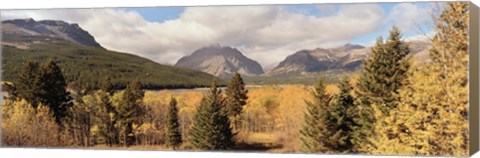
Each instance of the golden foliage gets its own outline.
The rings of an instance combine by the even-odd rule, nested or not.
[[[40,104],[36,109],[31,106],[28,102],[24,100],[16,101],[12,101],[6,100],[2,106],[2,145],[9,146],[34,147],[53,147],[62,145],[59,139],[60,134],[58,125],[57,125],[50,109],[46,106]]]
[[[404,88],[400,91],[401,99],[397,109],[390,112],[390,116],[382,117],[381,123],[376,125],[377,130],[376,141],[377,149],[373,150],[372,153],[391,154],[418,154],[425,155],[466,156],[468,151],[468,56],[467,49],[468,45],[467,41],[468,23],[468,2],[453,2],[446,5],[444,11],[436,22],[437,26],[437,33],[432,41],[434,47],[430,52],[432,62],[410,72],[409,80],[409,85]]]

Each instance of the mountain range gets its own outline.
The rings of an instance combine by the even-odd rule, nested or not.
[[[100,82],[100,78],[106,76],[114,76],[118,85],[124,85],[130,80],[138,78],[142,79],[146,85],[152,88],[206,86],[210,84],[211,79],[216,77],[228,80],[236,71],[246,77],[246,82],[250,84],[291,83],[304,83],[320,72],[328,74],[334,78],[340,74],[349,74],[358,72],[362,65],[362,61],[368,56],[371,48],[356,44],[347,44],[332,48],[318,48],[310,50],[301,50],[293,52],[271,70],[265,72],[257,61],[249,58],[236,48],[217,44],[197,49],[190,54],[179,59],[174,66],[165,65],[134,55],[106,50],[96,41],[94,37],[78,25],[56,20],[48,20],[36,21],[32,19],[17,19],[13,20],[2,21],[1,26],[3,40],[1,44],[4,49],[2,56],[4,69],[3,74],[5,80],[14,80],[24,63],[30,60],[39,61],[49,58],[54,58],[60,62],[66,72],[68,81],[76,83]],[[428,41],[417,40],[407,42],[414,56],[415,63],[428,62],[428,50],[431,46]],[[221,84],[226,83],[221,80]]]
[[[311,50],[300,50],[288,56],[271,70],[263,73],[262,66],[255,61],[246,57],[238,50],[232,47],[215,45],[198,49],[191,54],[180,59],[175,66],[183,67],[202,71],[223,78],[227,78],[236,71],[250,79],[257,80],[265,80],[265,78],[286,77],[301,77],[310,76],[319,72],[350,73],[356,72],[361,68],[363,61],[369,54],[371,48],[356,44],[346,44],[332,48],[318,48]],[[428,62],[428,50],[431,46],[428,41],[418,40],[405,42],[408,44],[413,56],[414,63]]]
[[[105,49],[95,40],[93,36],[76,24],[71,24],[61,21],[54,21],[50,20],[40,21],[36,21],[32,19],[18,19],[12,20],[2,21],[1,26],[2,39],[1,43],[2,49],[2,81],[14,82],[20,74],[25,63],[31,61],[42,62],[48,59],[52,59],[56,61],[61,68],[70,87],[82,89],[96,87],[106,78],[110,78],[115,86],[119,88],[124,88],[131,80],[140,80],[144,88],[151,89],[203,87],[210,86],[212,79],[217,77],[200,71],[176,67],[157,63],[145,58],[130,54],[112,51]],[[225,81],[218,79],[220,85],[225,85]]]

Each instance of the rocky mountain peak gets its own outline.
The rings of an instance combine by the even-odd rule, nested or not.
[[[101,47],[101,45],[95,41],[94,37],[86,31],[81,28],[78,24],[73,23],[71,24],[64,21],[56,20],[45,20],[37,21],[31,18],[26,19],[18,19],[2,21],[2,33],[5,37],[22,35],[20,36],[37,36],[54,37],[60,39],[79,45]],[[4,40],[11,40],[8,38],[4,38]]]
[[[177,62],[175,66],[187,68],[194,69],[206,72],[219,77],[228,77],[237,72],[243,75],[257,75],[263,73],[263,69],[259,63],[245,56],[238,50],[234,48],[227,46],[221,46],[217,44],[202,48],[195,51],[190,55],[182,58]]]

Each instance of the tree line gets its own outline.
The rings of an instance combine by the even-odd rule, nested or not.
[[[151,112],[151,108],[143,103],[144,95],[141,83],[137,80],[131,81],[124,90],[117,90],[111,82],[110,78],[106,78],[99,89],[90,92],[80,91],[69,92],[61,70],[53,59],[41,64],[31,61],[26,64],[16,83],[4,85],[9,95],[5,97],[3,125],[4,132],[2,139],[5,145],[24,146],[80,146],[87,147],[102,144],[110,146],[153,145],[163,144],[176,150],[184,143],[180,129],[177,103],[176,99],[172,96],[164,119],[160,120],[156,113]],[[236,72],[224,94],[218,87],[215,78],[210,90],[203,98],[198,107],[188,138],[189,148],[196,149],[224,150],[233,148],[235,144],[234,138],[235,134],[230,123],[235,124],[239,114],[247,99],[245,85],[240,75]],[[40,142],[36,139],[25,140],[21,139],[27,135],[31,138],[38,136],[38,132],[43,130],[55,133],[49,138],[54,138],[54,144],[50,141]],[[148,132],[160,131],[159,128],[165,128],[167,132],[159,134],[145,134],[136,130],[144,124],[153,125],[155,130],[148,130]],[[44,122],[50,126],[36,126],[25,129],[18,126],[29,126],[33,121]]]
[[[315,99],[307,104],[308,109],[305,115],[304,126],[301,132],[304,151],[309,152],[336,153],[353,153],[427,155],[448,155],[452,156],[467,155],[468,149],[468,55],[467,51],[468,45],[468,3],[462,2],[455,2],[444,5],[444,10],[435,21],[436,34],[431,40],[433,47],[429,53],[431,62],[424,65],[413,65],[410,61],[411,56],[408,46],[402,40],[401,33],[398,28],[392,27],[387,41],[379,37],[368,58],[364,60],[364,67],[358,80],[352,84],[346,78],[339,86],[340,92],[332,96],[325,93],[325,86],[322,80],[316,82],[312,95]]]

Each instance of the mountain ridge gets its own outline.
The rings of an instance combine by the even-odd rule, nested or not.
[[[82,29],[78,24],[74,23],[70,24],[66,22],[59,20],[46,20],[36,21],[31,18],[27,19],[20,19],[8,20],[2,21],[2,34],[8,37],[8,35],[33,36],[56,37],[79,45],[96,47],[103,48],[95,39],[90,33]]]
[[[236,72],[240,73],[240,74],[249,76],[263,74],[263,69],[260,64],[256,61],[249,58],[243,55],[238,49],[232,47],[226,46],[214,45],[201,48],[194,51],[191,55],[185,56],[179,59],[175,65],[175,66],[180,67],[188,68],[202,71],[223,78],[228,78]]]
[[[2,57],[2,81],[15,82],[23,68],[24,64],[30,61],[42,62],[47,59],[54,59],[58,64],[62,70],[70,88],[77,89],[88,89],[94,87],[98,87],[108,77],[117,88],[124,88],[130,81],[139,79],[145,89],[185,88],[204,87],[210,86],[211,80],[217,78],[212,75],[200,71],[159,64],[151,60],[136,55],[107,50],[100,46],[88,32],[84,30],[77,24],[70,24],[63,21],[48,20],[40,22],[35,21],[32,19],[23,19],[19,20],[2,21],[2,25],[1,29],[3,38],[1,44],[3,50]],[[73,39],[84,39],[76,37],[84,37],[90,42],[82,41],[70,41]],[[227,84],[224,80],[218,79],[221,86]],[[57,31],[67,31],[67,33],[62,34]],[[63,29],[63,27],[73,27]]]

